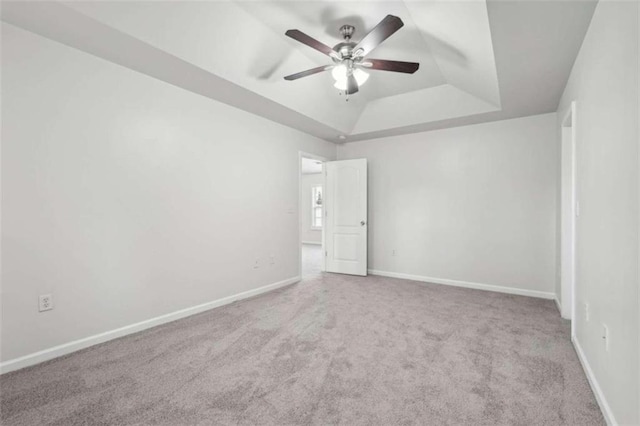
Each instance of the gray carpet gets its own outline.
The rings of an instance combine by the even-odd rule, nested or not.
[[[569,323],[561,320],[552,301],[376,277],[367,278],[322,274],[285,288],[133,335],[2,377],[1,418],[3,425],[67,425],[302,424],[394,425],[398,424],[503,425],[605,424],[569,340]]]

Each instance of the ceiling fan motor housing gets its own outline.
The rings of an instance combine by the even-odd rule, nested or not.
[[[353,50],[356,45],[356,43],[352,42],[341,42],[334,46],[333,50],[337,52],[342,59],[347,59],[352,57]],[[335,62],[340,62],[339,60]]]

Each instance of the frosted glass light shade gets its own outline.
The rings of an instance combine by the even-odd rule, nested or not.
[[[332,74],[333,77],[336,81],[334,85],[337,89],[345,91],[347,90],[347,67],[343,65],[339,65],[333,69]],[[369,74],[365,72],[360,69],[353,70],[353,74],[359,87],[363,85],[369,79]]]
[[[346,65],[341,64],[333,68],[332,73],[332,77],[337,81],[346,81],[347,78],[347,74],[348,70]]]

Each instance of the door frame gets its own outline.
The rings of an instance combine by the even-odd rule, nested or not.
[[[299,151],[298,154],[298,236],[297,240],[298,248],[298,275],[302,280],[302,228],[303,224],[302,217],[302,205],[303,201],[302,186],[302,159],[306,158],[323,162],[322,181],[323,192],[326,185],[326,176],[324,164],[325,163],[332,160],[325,157],[303,151]],[[321,241],[321,248],[324,253],[325,247],[325,225],[323,220],[323,223]],[[326,259],[324,255],[322,257],[321,271],[325,271],[326,269],[325,261]],[[324,202],[322,208],[323,214],[323,218],[325,217]]]
[[[560,208],[561,214],[560,218],[561,238],[561,270],[560,278],[561,284],[561,314],[563,318],[571,320],[571,335],[575,337],[575,331],[577,263],[576,247],[577,235],[577,219],[579,215],[579,202],[577,192],[577,161],[576,157],[577,151],[576,124],[576,102],[572,101],[562,117],[560,124],[561,148],[561,203]],[[568,211],[562,208],[563,205],[569,205]],[[565,244],[568,244],[568,252],[565,253]],[[568,169],[570,174],[564,176]]]

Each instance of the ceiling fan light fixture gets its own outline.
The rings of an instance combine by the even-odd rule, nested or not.
[[[362,85],[368,80],[369,74],[360,68],[365,67],[367,69],[413,74],[419,69],[419,63],[368,58],[367,55],[381,43],[398,31],[404,24],[398,16],[388,15],[357,43],[350,40],[356,28],[350,25],[343,25],[339,31],[345,40],[332,48],[296,29],[286,30],[285,35],[322,53],[332,58],[333,63],[325,66],[321,66],[293,74],[285,76],[285,80],[290,81],[309,76],[332,69],[332,76],[335,81],[334,86],[348,95],[357,93]]]
[[[332,76],[337,82],[340,81],[344,81],[346,85],[346,82],[348,73],[348,69],[346,65],[342,64],[335,66],[332,71]]]
[[[347,89],[347,84],[346,80],[338,80],[334,83],[334,87],[342,91],[346,91]]]
[[[363,86],[361,85],[365,84],[369,77],[369,74],[360,69],[355,69],[353,72],[354,77],[355,77],[358,84],[358,86]]]
[[[332,73],[332,77],[336,80],[334,86],[336,88],[343,91],[347,90],[347,81],[348,73],[346,65],[338,65],[333,69]],[[369,74],[359,69],[354,69],[353,74],[359,87],[366,83],[369,77]]]

